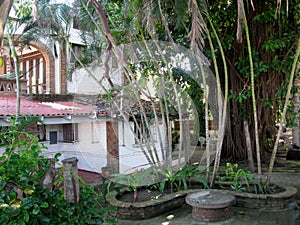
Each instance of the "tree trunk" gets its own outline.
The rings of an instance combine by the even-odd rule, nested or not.
[[[251,138],[250,138],[248,122],[245,119],[244,123],[244,127],[245,131],[244,129],[246,139],[247,151],[248,161],[249,167],[251,172],[254,172],[255,170],[253,158],[251,146]]]
[[[12,0],[4,0],[0,1],[0,33],[0,49],[2,49],[3,40],[4,32],[5,25],[8,17],[9,13],[14,1]]]
[[[248,52],[244,39],[242,43],[234,42],[230,50],[226,51],[226,59],[229,66],[229,88],[232,92],[232,97],[229,102],[230,120],[231,122],[227,128],[226,134],[223,146],[224,150],[222,153],[224,158],[230,158],[236,160],[247,160],[247,147],[245,135],[242,131],[245,129],[244,124],[244,120],[248,120],[251,140],[255,140],[255,125],[253,117],[254,113],[253,108],[253,101],[249,92],[250,82],[250,77],[237,70],[236,65],[240,58],[246,59]],[[273,139],[276,132],[275,122],[276,120],[276,113],[278,109],[278,103],[275,101],[278,88],[285,77],[282,73],[277,73],[274,69],[270,68],[266,71],[260,72],[259,76],[255,76],[255,97],[257,116],[257,132],[259,145],[255,146],[255,141],[250,142],[253,155],[257,160],[257,154],[261,154],[261,162],[265,161],[265,150],[264,142],[265,138],[269,138]],[[271,5],[265,4],[257,0],[253,0],[255,11],[250,7],[246,13],[249,30],[249,36],[252,49],[260,53],[254,57],[253,61],[258,60],[270,66],[274,57],[278,53],[267,51],[263,48],[264,42],[274,35],[275,27],[270,23],[256,21],[254,17],[270,10]],[[241,100],[237,98],[245,94],[245,99]],[[265,31],[263,35],[258,35],[262,30]],[[248,72],[251,70],[249,66]]]
[[[267,179],[267,185],[269,185],[271,180],[271,176],[273,168],[275,162],[276,152],[277,154],[278,145],[280,137],[282,130],[282,124],[284,123],[288,106],[291,93],[291,88],[292,90],[294,78],[297,66],[299,67],[300,63],[299,65],[298,59],[300,54],[300,38],[299,38],[297,43],[297,47],[296,51],[292,68],[291,75],[289,81],[288,88],[287,92],[284,106],[283,113],[280,123],[279,128],[274,146],[272,153],[272,154],[269,167]]]
[[[18,58],[14,44],[12,37],[10,33],[8,33],[8,37],[9,45],[11,53],[14,63],[14,70],[16,82],[16,93],[17,97],[16,104],[16,118],[15,118],[17,122],[20,114],[20,107],[21,109],[20,103],[21,105],[20,98],[20,78],[19,63]]]

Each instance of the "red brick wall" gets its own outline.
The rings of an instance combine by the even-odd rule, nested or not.
[[[50,48],[40,41],[33,41],[29,43],[31,45],[38,49],[43,55],[45,61],[46,69],[46,94],[54,94],[55,92],[55,68],[54,57]]]
[[[66,78],[67,70],[67,65],[65,53],[61,50],[60,53],[61,58],[60,59],[60,75],[61,91],[60,89],[61,93],[62,94],[66,94],[67,92],[67,76]]]

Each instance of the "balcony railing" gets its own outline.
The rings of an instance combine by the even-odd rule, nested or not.
[[[16,80],[13,78],[0,78],[0,93],[15,93],[17,89],[16,84]],[[21,79],[20,80],[20,92],[22,93],[26,93],[27,91],[27,80]]]

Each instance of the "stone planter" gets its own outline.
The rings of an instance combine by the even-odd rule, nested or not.
[[[119,195],[117,191],[113,191],[109,193],[106,198],[109,205],[113,206],[117,206],[117,210],[113,213],[118,219],[125,220],[140,220],[152,218],[156,216],[160,215],[170,210],[180,207],[186,203],[185,199],[187,195],[198,192],[203,191],[214,190],[216,189],[191,189],[191,190],[175,192],[171,194],[167,194],[156,199],[140,202],[133,203],[131,202],[125,202],[118,199],[118,195]],[[232,193],[235,197],[235,202],[233,206],[237,207],[253,209],[272,210],[285,209],[289,204],[295,200],[295,196],[297,192],[297,189],[291,186],[280,186],[284,191],[279,193],[271,194],[254,194],[250,193],[238,192],[226,190],[218,190]],[[217,214],[220,213],[221,218],[217,218],[217,220],[227,218],[228,214],[228,210],[226,206],[224,211],[222,208]],[[213,221],[208,216],[207,221]],[[210,210],[206,211],[210,214]],[[229,201],[231,205],[232,202]]]
[[[233,192],[236,198],[236,202],[235,206],[240,207],[252,209],[271,210],[278,210],[287,208],[288,205],[295,200],[295,195],[296,197],[297,190],[295,187],[291,186],[285,186],[282,185],[278,186],[285,190],[282,192],[271,194],[257,194],[242,192]]]
[[[180,191],[176,192],[159,197],[159,198],[142,202],[130,203],[132,202],[126,202],[118,200],[118,193],[115,191],[110,192],[107,196],[107,202],[110,204],[108,205],[117,206],[118,209],[114,212],[116,217],[123,220],[139,220],[152,218],[158,215],[160,215],[168,211],[179,207],[185,204],[185,198],[188,194],[196,192],[203,189],[192,189],[194,190]]]
[[[229,181],[219,181],[215,184],[219,187],[216,189],[225,189],[229,191],[233,192],[236,198],[236,202],[235,206],[240,207],[252,209],[257,209],[268,210],[272,209],[276,210],[285,209],[291,203],[296,199],[297,190],[298,189],[291,185],[275,184],[281,191],[277,193],[267,194],[259,194],[244,192],[235,191],[230,188],[233,182]]]

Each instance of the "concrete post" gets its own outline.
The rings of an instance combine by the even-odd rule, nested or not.
[[[73,158],[68,158],[63,160],[62,162],[64,167],[63,178],[64,176],[64,196],[65,200],[66,200],[73,203],[78,203],[79,201],[79,186],[78,173],[78,169],[77,165],[78,159],[75,157],[71,157]]]
[[[49,169],[45,174],[41,180],[41,182],[40,183],[44,186],[42,187],[48,188],[51,192],[53,189],[53,188],[55,177],[55,164],[54,160],[50,158],[49,160],[48,158],[49,165],[50,163],[50,167]]]

